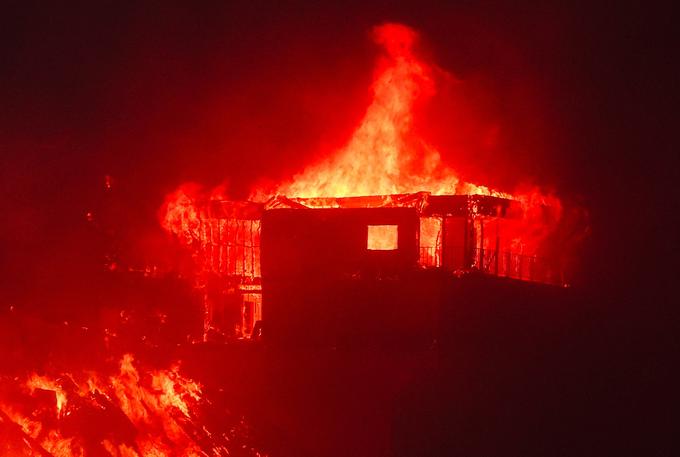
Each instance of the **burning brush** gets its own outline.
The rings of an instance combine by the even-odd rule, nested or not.
[[[225,427],[227,413],[222,415],[221,424],[210,423],[207,412],[213,406],[204,396],[201,385],[182,375],[178,363],[167,369],[146,369],[136,362],[131,354],[125,354],[120,361],[116,372],[106,374],[99,372],[64,373],[44,375],[33,373],[26,377],[0,377],[0,454],[10,456],[46,456],[63,457],[105,455],[120,457],[167,456],[262,456],[251,444],[248,428],[242,419],[233,421],[231,426]]]

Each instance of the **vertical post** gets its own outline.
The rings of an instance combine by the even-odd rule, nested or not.
[[[446,217],[444,214],[442,217],[441,240],[441,260],[440,260],[442,268],[444,269],[448,266],[446,257],[447,251],[446,223]],[[436,242],[435,244],[435,256],[436,254]]]
[[[216,246],[215,236],[214,231],[214,221],[212,218],[209,223],[210,243],[211,247],[210,264],[210,272],[214,272],[215,268]]]
[[[206,264],[208,264],[211,260],[211,246],[209,242],[209,229],[207,224],[205,221],[201,221],[201,233],[200,231],[201,242],[200,240],[203,250],[203,259],[201,259],[203,263],[203,268],[206,268]]]
[[[500,245],[500,240],[498,226],[498,220],[496,220],[496,232],[495,253],[495,275],[498,276],[499,274],[499,267]]]
[[[230,223],[231,219],[226,219],[225,224],[226,253],[226,274],[231,276],[232,272],[231,264],[232,246],[232,240],[230,228]]]
[[[242,275],[245,276],[246,274],[246,267],[247,259],[246,246],[247,242],[246,233],[246,225],[245,221],[242,221]]]
[[[220,261],[220,271],[223,275],[225,272],[225,263],[226,245],[228,241],[225,236],[224,229],[226,224],[226,220],[220,219],[220,223],[219,227],[220,233],[220,242],[221,246]]]
[[[471,258],[470,253],[469,238],[470,226],[469,228],[470,220],[469,213],[470,212],[466,211],[465,220],[464,219],[463,230],[463,269],[469,269],[471,263],[470,260]]]
[[[203,329],[203,342],[207,342],[212,314],[211,310],[212,311],[209,300],[207,286],[204,286],[203,303],[204,310]]]
[[[480,230],[479,253],[479,267],[480,271],[485,272],[484,257],[484,225],[483,218],[479,217],[480,225]]]
[[[464,228],[463,265],[465,269],[471,269],[473,261],[474,247],[474,221],[471,214],[470,201],[470,196],[466,196],[466,204]]]
[[[255,269],[254,262],[255,264],[254,255],[254,248],[253,227],[254,225],[253,220],[250,220],[250,243],[249,250],[251,255],[250,276],[253,277],[255,276]]]

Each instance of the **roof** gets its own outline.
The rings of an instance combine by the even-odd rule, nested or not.
[[[477,216],[512,217],[516,212],[512,210],[517,207],[518,203],[512,200],[495,196],[481,195],[433,195],[428,192],[418,192],[406,194],[377,195],[353,197],[324,197],[302,198],[278,195],[263,203],[248,201],[232,201],[226,200],[210,201],[207,207],[207,216],[211,218],[230,218],[250,220],[260,219],[265,211],[273,209],[310,209],[333,208],[415,208],[420,215],[427,216]]]

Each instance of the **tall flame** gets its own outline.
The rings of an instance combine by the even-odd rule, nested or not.
[[[443,163],[438,150],[414,133],[413,113],[416,103],[434,94],[435,90],[430,67],[418,59],[413,49],[418,37],[414,29],[398,24],[385,24],[374,29],[374,40],[384,48],[372,87],[373,98],[362,120],[346,145],[330,157],[307,168],[290,181],[279,186],[276,193],[292,197],[338,197],[410,193],[428,191],[434,194],[488,194],[508,196],[483,187],[462,182],[454,171]]]

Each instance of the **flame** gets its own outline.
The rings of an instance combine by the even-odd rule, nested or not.
[[[43,376],[38,376],[37,374],[33,373],[26,383],[26,386],[32,395],[36,389],[39,389],[48,391],[52,391],[55,393],[56,401],[56,406],[58,413],[62,413],[67,403],[67,399],[65,391],[60,387],[56,381]]]
[[[109,455],[117,457],[144,457],[232,455],[226,445],[230,438],[225,434],[211,434],[201,422],[196,408],[205,403],[201,385],[181,375],[177,363],[168,369],[152,370],[149,377],[140,375],[132,355],[126,353],[120,361],[118,372],[110,376],[91,373],[79,385],[70,374],[55,378],[33,373],[21,384],[28,397],[0,398],[0,425],[14,426],[13,437],[26,449],[16,455],[51,455],[55,457],[69,457],[91,455]],[[249,455],[262,455],[243,446],[237,451]],[[37,392],[54,393],[51,403],[49,397]],[[230,434],[238,432],[231,429]]]
[[[160,211],[162,227],[169,232],[174,234],[184,241],[190,244],[194,240],[199,238],[200,221],[199,214],[196,204],[196,195],[200,187],[192,183],[188,183],[181,186],[173,192],[167,195],[164,203]]]
[[[510,197],[506,194],[461,181],[456,173],[442,162],[439,152],[414,132],[414,108],[417,103],[434,95],[435,89],[431,75],[432,68],[417,58],[413,49],[418,37],[414,29],[398,24],[385,24],[374,29],[374,39],[384,49],[372,87],[372,101],[359,125],[345,146],[330,157],[308,167],[290,181],[279,186],[276,193],[292,197],[341,197],[413,193],[427,190],[435,195],[460,193],[492,195]]]

